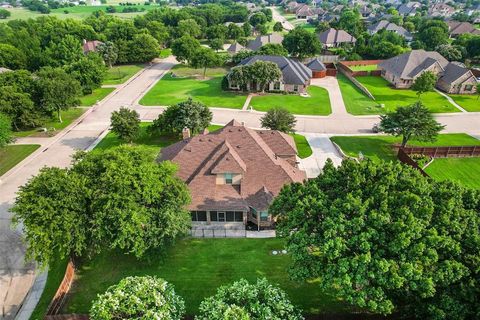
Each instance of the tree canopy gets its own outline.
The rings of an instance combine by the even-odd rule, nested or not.
[[[312,56],[316,54],[320,51],[320,43],[316,35],[312,33],[301,27],[297,27],[289,32],[284,38],[282,42],[283,47],[287,50],[289,54],[295,57],[302,58],[308,57]]]
[[[119,138],[127,142],[131,142],[138,136],[140,129],[140,117],[138,113],[134,110],[129,109],[125,107],[122,107],[117,111],[112,112],[111,117],[111,131],[115,133]]]
[[[411,105],[398,107],[395,111],[380,116],[381,120],[379,126],[380,131],[395,136],[402,136],[402,146],[406,146],[407,142],[411,139],[415,139],[420,141],[431,142],[435,141],[438,134],[444,127],[436,121],[430,111],[419,101]]]
[[[11,122],[9,118],[5,115],[1,113],[0,114],[0,148],[4,147],[5,146],[12,141]]]
[[[318,280],[321,288],[334,293],[348,302],[366,311],[387,314],[397,311],[402,315],[433,319],[463,319],[475,317],[480,310],[480,290],[478,272],[480,257],[478,249],[480,242],[480,191],[469,190],[451,182],[437,182],[422,176],[419,171],[398,162],[381,162],[345,160],[337,169],[329,159],[319,177],[307,181],[303,184],[296,183],[285,186],[270,207],[269,211],[277,217],[277,236],[286,237],[287,247],[293,259],[290,271],[292,278],[299,280]]]
[[[429,71],[425,71],[419,76],[414,80],[414,82],[411,87],[412,90],[417,92],[417,94],[420,99],[421,94],[428,92],[433,91],[436,83],[437,81],[437,77],[433,72]]]
[[[152,153],[142,148],[126,145],[100,152],[94,151],[88,153],[78,152],[70,169],[44,168],[24,186],[20,187],[16,201],[11,210],[14,214],[14,222],[22,226],[24,239],[28,243],[26,257],[36,261],[44,267],[56,253],[62,258],[95,253],[107,248],[117,248],[141,258],[149,250],[163,250],[173,239],[186,233],[190,223],[190,215],[184,208],[189,202],[189,194],[186,185],[175,176],[176,169],[174,165],[168,162],[155,163]]]
[[[278,130],[287,133],[294,132],[296,121],[295,116],[286,109],[281,107],[275,107],[268,110],[266,114],[261,118],[261,123],[262,127],[272,130]]]
[[[230,285],[226,285],[219,288],[214,296],[205,299],[200,305],[198,315],[194,318],[197,320],[223,320],[227,319],[236,320],[261,320],[265,319],[286,320],[299,320],[303,319],[300,312],[289,300],[285,292],[276,286],[272,285],[265,279],[258,279],[256,283],[249,283],[246,279],[242,279]]]
[[[162,279],[150,276],[125,277],[119,283],[108,288],[106,292],[99,295],[92,305],[90,312],[90,318],[93,320],[112,320],[135,319],[149,319],[182,320],[185,312],[185,305],[183,299],[175,293],[174,286]]]

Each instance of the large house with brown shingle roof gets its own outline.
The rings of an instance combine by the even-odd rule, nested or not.
[[[293,138],[281,132],[272,130],[254,130],[246,127],[234,120],[218,131],[187,138],[162,150],[158,161],[170,160],[179,166],[178,175],[189,187],[191,194],[192,201],[189,207],[194,225],[205,225],[237,228],[252,223],[260,227],[274,227],[274,220],[268,212],[269,205],[285,184],[296,182],[302,182],[306,177],[305,172],[297,167],[296,157],[297,151]]]

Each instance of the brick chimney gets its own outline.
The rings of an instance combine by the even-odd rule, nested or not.
[[[186,127],[182,130],[182,137],[184,140],[190,138],[191,134],[190,136],[190,129]]]

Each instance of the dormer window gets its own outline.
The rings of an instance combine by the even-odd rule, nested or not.
[[[231,185],[233,182],[233,174],[231,173],[225,173],[224,176],[225,180],[225,184],[227,184]]]

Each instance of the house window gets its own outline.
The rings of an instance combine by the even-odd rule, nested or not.
[[[280,82],[275,82],[274,84],[274,88],[273,89],[278,91],[279,89],[280,91]]]
[[[243,212],[241,211],[210,211],[210,219],[211,221],[220,222],[243,222]]]
[[[213,221],[218,221],[217,212],[218,211],[211,211],[209,212],[210,214],[210,220]]]
[[[193,221],[207,221],[207,215],[206,211],[191,211],[192,222]]]
[[[224,176],[225,180],[225,184],[232,184],[233,182],[233,174],[231,173],[225,173]]]
[[[260,214],[260,220],[263,221],[268,221],[268,211],[261,211]]]
[[[298,88],[299,90],[298,85],[294,85],[293,87],[293,91],[296,92],[298,92]]]
[[[468,84],[467,86],[466,84],[464,90],[467,91],[472,91],[473,87],[473,85]]]

